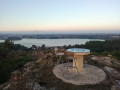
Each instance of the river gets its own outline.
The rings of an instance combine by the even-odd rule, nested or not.
[[[19,44],[23,45],[27,47],[31,47],[32,45],[41,46],[44,44],[47,46],[57,46],[70,45],[80,44],[84,44],[89,41],[103,41],[105,40],[97,39],[33,39],[23,38],[22,40],[18,40],[14,41],[15,44]],[[3,42],[5,40],[0,40],[0,42]]]

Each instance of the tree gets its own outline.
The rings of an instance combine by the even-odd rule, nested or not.
[[[41,47],[43,51],[44,50],[46,49],[45,44],[44,43]]]
[[[3,42],[2,47],[3,48],[8,49],[12,49],[14,45],[14,42],[10,40],[7,39]]]

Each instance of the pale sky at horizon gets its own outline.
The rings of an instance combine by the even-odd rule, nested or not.
[[[50,31],[50,30],[55,31],[59,30],[64,31],[71,31],[75,30],[79,31],[96,30],[94,31],[101,30],[120,30],[120,0],[0,0],[0,31],[27,31],[31,30]]]

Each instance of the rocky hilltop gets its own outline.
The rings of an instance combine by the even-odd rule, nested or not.
[[[53,50],[45,50],[40,52],[38,51],[30,53],[31,56],[35,58],[36,58],[36,60],[31,62],[26,63],[22,68],[13,72],[12,71],[11,77],[7,82],[1,85],[0,86],[0,90],[120,90],[120,62],[111,56],[100,56],[90,55],[85,57],[84,63],[91,64],[96,66],[102,69],[106,72],[107,76],[105,81],[99,84],[95,85],[74,85],[66,83],[59,79],[55,77],[55,76],[53,73],[53,69],[56,63],[56,58]],[[61,63],[65,63],[65,57],[64,57]]]

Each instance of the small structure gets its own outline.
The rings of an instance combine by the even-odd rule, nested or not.
[[[73,67],[73,70],[80,72],[83,70],[83,56],[86,55],[90,54],[90,50],[86,49],[78,48],[71,48],[73,49],[69,49],[66,51],[74,53]],[[75,67],[77,68],[74,68]]]
[[[53,69],[53,73],[57,76],[55,77],[62,79],[64,82],[73,84],[78,85],[84,85],[97,84],[105,80],[106,76],[105,72],[101,69],[95,66],[87,64],[83,64],[83,56],[89,54],[90,54],[90,50],[86,49],[78,48],[72,48],[67,50],[68,52],[72,52],[74,54],[73,57],[73,63],[71,62],[60,64],[54,67],[56,68]]]

